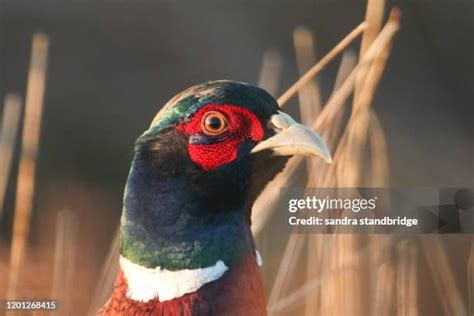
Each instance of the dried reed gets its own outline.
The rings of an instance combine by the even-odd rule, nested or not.
[[[291,249],[294,247],[292,243],[298,244],[298,238],[291,236],[289,242],[285,251],[285,255],[276,278],[269,300],[269,307],[274,303],[275,299],[282,291],[285,284],[285,279],[284,275],[288,272],[287,263],[291,261],[285,259],[290,253]],[[298,82],[289,89],[290,92],[292,88],[296,91],[309,81],[312,77],[307,75],[312,73],[312,69],[315,74],[314,69],[319,69],[315,67],[322,64],[319,62],[306,74],[301,78],[307,80],[305,81],[300,79],[298,85]],[[342,102],[340,102],[341,106],[346,98],[335,99]],[[256,211],[255,206],[252,214],[260,214],[260,212]],[[254,218],[259,218],[255,216],[252,221],[255,224],[257,221],[254,220]],[[264,191],[260,197],[265,197]],[[284,99],[282,100],[286,102],[282,95],[282,97],[278,100]],[[368,55],[367,59],[371,58],[371,55]],[[280,188],[274,183],[274,187]],[[283,95],[290,95],[288,92]],[[271,210],[271,208],[267,208],[267,210]],[[266,200],[268,206],[268,200]],[[260,219],[260,224],[262,221]],[[284,104],[284,102],[282,103],[279,104]],[[325,58],[328,56],[327,54]],[[348,95],[347,93],[346,99]]]
[[[341,146],[342,154],[346,156],[344,160],[346,162],[339,165],[337,169],[337,178],[341,185],[351,187],[362,184],[360,180],[362,168],[360,168],[362,161],[367,135],[369,116],[369,108],[384,69],[390,48],[390,40],[386,45],[380,49],[366,73],[366,68],[361,69],[356,77],[355,88],[357,88],[357,79],[362,73],[364,76],[364,82],[360,82],[359,86],[363,85],[362,90],[359,90],[359,94],[355,95],[351,118],[348,124],[348,128],[343,138],[346,142],[343,142],[344,146]],[[382,13],[376,18],[382,19]],[[380,24],[379,21],[374,21],[374,24]],[[368,8],[371,8],[370,2]],[[373,19],[377,17],[373,16]]]
[[[416,244],[410,240],[402,240],[397,247],[398,256],[397,257],[397,315],[402,316],[413,316],[418,315],[418,287],[417,281],[418,249]]]
[[[9,178],[12,161],[19,123],[21,107],[21,101],[20,97],[14,94],[8,94],[5,98],[2,121],[0,136],[0,221],[3,213],[5,196]]]
[[[365,19],[367,26],[362,35],[359,55],[364,56],[368,49],[375,39],[380,32],[383,20],[384,11],[385,7],[385,0],[368,0],[367,5]],[[357,74],[354,92],[354,102],[358,101],[360,91],[364,88],[362,86],[364,83],[364,72],[362,71]],[[356,104],[353,105],[356,107]]]
[[[36,168],[36,162],[40,133],[41,122],[46,76],[46,72],[48,48],[48,37],[42,33],[38,33],[33,36],[32,45],[32,50],[29,70],[25,103],[25,111],[22,135],[22,143],[18,177],[14,219],[12,241],[10,259],[10,268],[8,292],[8,298],[16,298],[18,289],[21,266],[26,245],[29,230],[33,199]]]
[[[303,241],[305,236],[302,234],[291,234],[289,239],[277,274],[270,294],[268,300],[267,306],[270,308],[272,305],[276,304],[278,300],[282,297],[283,293],[287,288],[290,281],[291,281],[293,272],[297,272],[295,270],[296,262],[300,256],[304,245]]]
[[[463,301],[460,290],[454,276],[454,272],[449,263],[448,256],[443,246],[442,241],[438,235],[420,235],[419,237],[429,270],[434,281],[435,287],[445,315],[467,315],[467,310]]]
[[[293,41],[299,75],[302,76],[310,69],[316,59],[315,46],[315,41],[312,32],[305,27],[302,26],[295,29],[293,33]],[[298,91],[300,115],[303,124],[308,125],[312,123],[321,109],[321,98],[319,86],[314,76],[306,85],[302,86]]]
[[[105,304],[111,293],[113,289],[113,285],[117,274],[119,263],[120,229],[117,228],[111,243],[105,260],[102,266],[98,281],[89,307],[88,315],[95,315],[100,308]]]
[[[328,53],[317,63],[304,75],[297,80],[283,95],[278,98],[278,104],[282,107],[286,104],[291,97],[292,97],[318,73],[332,60],[340,53],[356,38],[362,33],[366,26],[364,21],[352,31],[342,40]]]
[[[336,266],[336,256],[332,256],[332,255],[339,245],[340,239],[333,238],[332,242],[325,244],[323,251],[323,256],[324,260],[331,259],[331,261],[325,261],[323,266],[325,269],[319,276],[311,280],[309,280],[294,291],[279,299],[276,303],[268,305],[268,310],[271,314],[284,311],[298,304],[307,297],[307,294],[324,289],[324,295],[325,297],[329,296],[329,293],[332,286],[337,286],[337,284],[333,282],[326,282],[326,280],[331,279],[333,275],[338,274],[347,269],[352,269],[352,263],[347,261],[342,261],[343,265],[341,266]],[[356,259],[360,260],[365,257],[373,255],[371,247],[364,247],[355,253]],[[381,250],[385,250],[390,247],[390,243],[383,239],[384,244],[381,243],[380,248]],[[333,301],[332,304],[338,304],[338,301]],[[333,237],[337,235],[328,235],[326,236]],[[328,288],[324,286],[328,284]]]
[[[282,58],[279,52],[275,50],[267,50],[263,56],[262,64],[259,76],[258,85],[263,88],[272,95],[276,94],[280,80],[283,63]]]
[[[332,280],[328,279],[322,287],[329,287],[332,291],[326,295],[323,301],[321,313],[326,314],[343,314],[352,313],[356,315],[368,313],[360,303],[363,290],[362,277],[367,279],[367,271],[362,269],[361,262],[354,255],[360,245],[361,237],[356,235],[337,235],[333,237],[338,246],[332,256],[339,257],[336,261],[336,266],[340,266],[342,262],[347,262],[351,269],[340,275],[334,275]],[[358,176],[363,164],[362,156],[365,147],[367,123],[359,118],[367,116],[369,101],[362,114],[356,118],[352,115],[337,148],[333,165],[329,169],[325,181],[330,181],[335,178],[338,187],[355,187],[363,185],[362,179]],[[368,68],[359,66],[365,64],[366,55],[374,54],[371,59],[377,60],[377,58],[388,44],[380,44],[385,35],[386,43],[390,42],[391,37],[398,28],[398,20],[392,17],[374,41],[369,42],[370,46],[363,54],[358,65],[349,77],[351,81]],[[365,78],[364,86],[361,93],[367,95],[370,101],[377,85],[369,85],[368,82],[378,82],[370,71]],[[353,114],[360,103],[354,103]],[[351,140],[357,137],[358,142],[352,145]],[[374,67],[375,61],[373,61],[370,68]],[[379,16],[380,21],[383,16]],[[366,21],[368,25],[371,21]]]
[[[371,187],[381,187],[387,185],[389,182],[389,171],[388,152],[386,140],[385,133],[377,117],[373,111],[370,112],[368,135],[370,144],[371,160],[372,166],[370,171],[371,171],[369,178]]]
[[[315,122],[313,124],[313,128],[317,131],[319,130],[326,120],[331,121],[337,115],[344,103],[352,92],[354,88],[355,80],[358,72],[369,66],[374,59],[375,58],[380,55],[381,50],[386,47],[399,28],[399,18],[398,11],[392,10],[391,18],[386,24],[360,61],[337,91],[333,93]]]
[[[369,274],[372,294],[376,298],[372,310],[372,315],[376,316],[381,315],[389,315],[394,308],[393,304],[392,295],[394,283],[393,267],[391,263],[391,256],[385,245],[392,243],[393,237],[389,235],[368,235],[368,241],[370,244],[372,254],[369,259],[369,266],[373,269],[378,269],[375,278]],[[387,145],[385,138],[385,134],[375,113],[371,109],[368,130],[368,135],[371,158],[371,167],[368,173],[367,182],[370,187],[383,187],[389,185],[389,171]],[[391,204],[387,197],[383,201],[379,201],[379,209],[385,210]],[[379,216],[383,214],[376,214]]]
[[[307,280],[312,280],[317,278],[322,272],[324,268],[323,255],[324,245],[331,241],[332,236],[324,234],[313,234],[307,236],[307,269],[306,274]],[[307,164],[307,187],[320,187],[329,186],[331,185],[322,183],[323,175],[328,169],[328,165],[320,159],[310,159],[311,163]],[[337,116],[335,116],[333,121],[322,128],[322,136],[329,148],[334,149],[337,145],[337,137],[339,132],[342,128],[342,121],[343,111],[339,111]],[[339,88],[350,72],[354,67],[356,62],[353,54],[349,52],[344,52],[336,77],[333,94]],[[308,293],[305,304],[305,315],[311,315],[318,314],[321,309],[321,303],[322,299],[320,290]],[[303,105],[300,102],[300,113]],[[312,121],[314,123],[315,116]]]
[[[300,26],[293,31],[293,40],[297,66],[300,76],[304,75],[310,68],[316,59],[315,46],[315,42],[314,37],[311,31],[305,27]],[[321,99],[319,85],[314,77],[298,91],[299,106],[299,110],[302,123],[309,126],[316,118],[321,109]],[[320,247],[315,247],[313,240],[309,240],[306,244],[307,261],[317,264],[319,255]],[[315,291],[314,295],[308,295],[305,306],[305,314],[313,313],[318,309],[319,293]],[[309,173],[315,166],[315,164],[318,160],[306,158],[306,167],[309,180]],[[312,279],[317,269],[313,266],[307,265],[306,270],[307,278]],[[299,237],[298,242],[304,246],[304,238]]]
[[[60,302],[60,313],[63,315],[70,315],[75,310],[71,304],[71,300],[74,296],[74,292],[75,288],[73,282],[73,278],[76,271],[75,262],[79,229],[78,219],[75,213],[69,210],[63,210],[57,214],[56,225],[55,243],[54,264],[52,288],[51,296]]]
[[[344,52],[342,57],[340,66],[337,73],[333,90],[330,98],[331,100],[332,96],[338,92],[342,85],[347,80],[349,76],[353,71],[357,64],[357,58],[354,52],[350,50]],[[344,106],[344,101],[342,106],[341,106],[340,110],[336,112],[331,121],[330,124],[325,124],[323,129],[321,126],[319,131],[323,136],[326,141],[327,139],[327,144],[331,150],[335,150],[337,143],[339,134],[342,129],[342,120],[345,109]],[[320,164],[326,168],[328,168],[327,164]],[[322,180],[321,176],[316,179],[320,179]]]
[[[367,74],[364,89],[364,93],[360,95],[364,102],[354,103],[359,105],[359,110],[353,109],[352,114],[347,127],[336,150],[331,168],[326,177],[336,177],[338,185],[342,187],[355,187],[359,182],[361,158],[361,154],[364,147],[363,145],[366,134],[368,111],[372,98],[379,81],[385,63],[380,63],[376,66],[372,66],[371,69],[375,69]],[[392,10],[389,20],[367,51],[341,88],[339,90],[342,96],[336,95],[331,98],[326,107],[328,109],[326,117],[321,117],[325,114],[324,110],[315,124],[326,119],[331,119],[342,104],[337,98],[341,98],[346,99],[348,94],[352,91],[358,71],[365,69],[361,66],[369,62],[387,55],[386,51],[390,46],[389,44],[394,34],[399,28],[399,16],[398,11]]]
[[[325,302],[330,301],[329,307],[336,308],[336,314],[349,314],[360,315],[365,314],[369,311],[361,305],[364,289],[363,278],[368,279],[367,271],[363,269],[362,262],[355,254],[360,246],[361,242],[361,236],[355,235],[337,235],[333,237],[339,242],[336,253],[331,255],[340,256],[337,266],[341,266],[343,261],[353,267],[341,274],[334,275],[334,279],[327,281],[336,284],[335,290],[324,298],[322,308],[322,314],[329,314],[333,310],[326,308]],[[335,170],[337,185],[341,187],[354,187],[363,186],[360,176],[351,179],[351,175],[355,175],[361,172],[363,164],[362,156],[365,150],[367,122],[360,119],[367,116],[368,107],[370,103],[368,102],[363,115],[359,116],[357,122],[352,114],[337,151],[343,151],[347,155],[336,157],[342,159],[335,162],[331,169]],[[359,64],[362,64],[366,54],[370,52],[371,48],[379,34],[383,18],[383,1],[369,0],[367,5],[366,22],[367,26],[362,36],[362,40]],[[354,102],[352,112],[354,113],[360,105],[358,91],[362,95],[373,96],[376,85],[368,85],[369,82],[378,82],[370,72],[365,76],[367,67],[362,67],[357,73],[354,88]],[[373,68],[385,46],[381,46],[370,65],[369,70]],[[355,138],[359,140],[353,145],[350,141]],[[345,142],[346,134],[349,141]],[[344,172],[337,172],[343,168]],[[351,128],[357,125],[357,129]],[[389,20],[387,26],[391,25]],[[362,90],[359,89],[362,83]]]
[[[362,314],[363,309],[360,303],[360,290],[361,284],[358,257],[354,256],[358,243],[358,238],[350,235],[346,236],[339,235],[334,237],[332,242],[334,251],[326,258],[322,268],[349,266],[343,273],[331,274],[327,271],[322,272],[324,276],[321,287],[325,289],[325,297],[321,300],[320,313],[325,314]],[[393,35],[398,29],[398,15],[395,11],[392,15],[384,29],[366,52],[359,63],[354,69],[336,93],[334,93],[313,126],[316,129],[329,125],[337,115],[354,86],[358,71],[365,68],[368,63],[380,56],[388,56],[381,52],[386,50]],[[381,67],[377,67],[378,71],[370,72],[363,89],[365,93],[364,100],[366,105],[370,103],[381,73]],[[306,314],[313,314],[319,310],[318,303],[307,298]],[[329,176],[323,180],[315,181],[329,186],[333,184]],[[278,281],[280,273],[288,273],[288,268],[282,265],[277,276]],[[275,282],[272,294],[282,290],[274,287],[282,286]],[[269,307],[274,306],[276,293],[269,302]],[[347,163],[347,157],[339,162],[343,165]],[[284,261],[290,252],[285,251]],[[314,265],[314,257],[309,261]],[[318,176],[314,174],[310,179]],[[348,128],[344,133],[349,133]],[[339,142],[339,147],[344,146]],[[358,161],[359,167],[362,162]]]
[[[392,263],[382,263],[377,269],[375,293],[373,302],[374,306],[371,314],[374,316],[387,316],[392,314],[393,309],[393,298],[395,279],[395,272]]]

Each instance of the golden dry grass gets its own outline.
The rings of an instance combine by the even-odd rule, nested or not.
[[[15,208],[11,250],[10,257],[10,266],[7,298],[17,298],[18,282],[22,267],[21,267],[28,237],[35,185],[36,161],[40,137],[41,121],[46,80],[46,71],[49,40],[45,34],[39,33],[33,36],[31,57],[29,70],[25,103],[25,112],[23,125],[20,162],[19,167]]]

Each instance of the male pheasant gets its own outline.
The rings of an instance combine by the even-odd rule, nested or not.
[[[259,257],[250,228],[251,205],[263,189],[283,168],[289,156],[297,154],[319,156],[329,162],[331,158],[325,143],[310,129],[294,121],[291,117],[280,110],[275,99],[262,89],[245,83],[230,81],[213,81],[194,86],[173,97],[154,118],[150,127],[136,141],[135,152],[125,190],[120,233],[120,267],[112,296],[97,315],[266,315],[264,292],[258,269]]]

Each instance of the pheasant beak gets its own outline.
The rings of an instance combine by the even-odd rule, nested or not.
[[[272,150],[273,154],[277,156],[290,156],[294,155],[313,156],[319,156],[326,162],[330,164],[332,161],[331,155],[327,146],[321,137],[311,129],[295,121],[292,117],[285,113],[278,111],[279,113],[272,116],[270,120],[272,127],[277,134],[260,142],[251,150],[251,154],[265,150]]]

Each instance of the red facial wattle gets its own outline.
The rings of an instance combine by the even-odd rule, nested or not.
[[[189,150],[189,155],[192,161],[198,165],[205,171],[215,169],[231,162],[237,159],[240,145],[247,141],[258,142],[262,140],[264,133],[262,125],[256,115],[246,108],[228,104],[221,105],[215,104],[209,104],[200,109],[193,117],[190,121],[176,127],[177,131],[185,134],[190,137]],[[227,125],[225,131],[217,135],[210,135],[203,130],[203,119],[209,112],[217,112],[221,114],[225,117]]]

